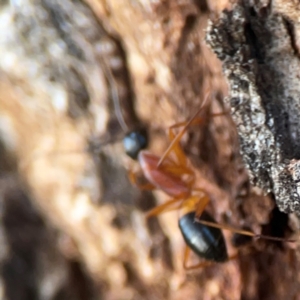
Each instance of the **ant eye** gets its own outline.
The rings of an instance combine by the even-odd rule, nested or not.
[[[146,131],[145,130],[141,130],[139,131],[134,131],[129,133],[125,136],[123,140],[123,144],[126,154],[132,158],[133,159],[137,159],[138,154],[141,150],[146,148],[148,144],[148,140]]]

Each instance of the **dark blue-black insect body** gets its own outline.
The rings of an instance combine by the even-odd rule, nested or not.
[[[195,211],[191,211],[182,215],[179,220],[179,227],[186,244],[192,251],[200,257],[206,260],[216,262],[226,262],[228,259],[228,255],[225,240],[222,231],[218,228],[210,227],[195,221]],[[200,220],[216,223],[214,219],[205,211],[201,215]]]
[[[124,139],[123,140],[123,146],[126,154],[133,159],[136,160],[140,151],[148,147],[148,135],[146,130],[144,129],[140,129],[138,130],[132,131],[125,135]]]

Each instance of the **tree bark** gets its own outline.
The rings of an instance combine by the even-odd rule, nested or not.
[[[261,187],[265,192],[272,193],[280,210],[286,212],[295,212],[300,215],[299,182],[299,103],[298,72],[300,64],[299,60],[298,23],[297,16],[300,12],[299,8],[290,1],[273,1],[266,3],[262,1],[255,4],[245,1],[236,5],[232,11],[224,13],[218,24],[212,25],[207,36],[207,40],[223,63],[223,68],[230,86],[230,95],[227,100],[232,109],[233,117],[238,127],[242,154],[253,183]]]
[[[0,102],[3,151],[2,166],[9,158],[14,162],[6,167],[3,176],[14,172],[23,179],[16,183],[37,208],[41,218],[59,230],[53,244],[66,268],[76,262],[77,272],[66,272],[66,282],[72,282],[67,287],[81,299],[232,299],[291,299],[299,297],[298,253],[285,244],[256,241],[240,250],[236,260],[187,273],[182,268],[184,244],[178,228],[178,216],[177,212],[164,214],[157,218],[145,220],[145,211],[169,198],[160,191],[150,192],[140,191],[129,182],[127,174],[129,170],[137,170],[139,166],[125,155],[121,142],[126,132],[143,127],[149,131],[150,141],[149,149],[160,156],[169,144],[166,132],[170,125],[187,120],[200,106],[207,91],[212,93],[212,99],[202,112],[203,122],[198,126],[192,126],[181,142],[195,170],[198,186],[206,191],[211,199],[208,209],[217,221],[238,228],[244,227],[265,234],[286,236],[289,232],[288,217],[278,211],[272,197],[264,196],[261,190],[251,187],[240,153],[236,126],[228,113],[212,118],[209,114],[229,111],[223,100],[227,93],[226,81],[223,77],[220,63],[204,42],[208,17],[215,19],[228,4],[224,1],[134,1],[122,0],[78,2],[80,1],[26,0],[2,4],[0,28],[0,70]],[[256,57],[241,63],[239,59],[248,53],[253,37],[243,38],[245,24],[257,23],[256,7],[245,2],[239,4],[224,14],[220,21],[211,26],[206,38],[221,59],[225,58],[223,65],[230,86],[229,103],[234,103],[241,78],[228,71],[233,64],[247,79],[246,95],[250,106],[243,106],[257,120],[265,125],[261,131],[269,134],[266,139],[274,141],[273,146],[266,149],[265,140],[247,149],[245,144],[250,145],[254,138],[247,139],[249,128],[242,133],[243,122],[248,117],[236,106],[232,116],[238,125],[242,153],[253,181],[268,192],[272,191],[280,208],[297,209],[287,204],[286,198],[278,198],[277,189],[283,185],[279,180],[281,172],[291,181],[297,157],[287,144],[284,152],[279,145],[285,145],[287,137],[276,137],[278,128],[286,123],[274,127],[274,133],[268,126],[265,107],[255,107],[264,100],[253,78],[259,72],[254,68]],[[279,21],[281,11],[264,13],[264,23]],[[278,22],[279,29],[294,35],[293,49],[297,46],[296,29]],[[262,178],[261,144],[266,156],[273,156],[266,162],[268,175]],[[273,44],[282,34],[274,29],[266,34]],[[255,45],[265,53],[276,51],[264,43],[265,32],[261,44]],[[38,273],[34,273],[33,285],[37,291],[47,288],[38,281]],[[7,299],[11,299],[7,274],[2,274]],[[246,157],[256,146],[258,166]],[[237,251],[231,241],[232,234],[227,232],[226,237],[231,255]],[[289,133],[296,142],[297,131],[294,117]],[[53,293],[46,299],[56,299],[60,285],[53,285]],[[272,87],[284,76],[274,75],[276,82],[265,81]],[[285,83],[296,81],[289,73]],[[274,156],[279,169],[274,170]],[[276,102],[284,95],[281,89]],[[273,10],[281,6],[274,1]],[[281,191],[287,195],[289,186]],[[59,300],[69,297],[66,292]],[[288,19],[292,25],[296,17]],[[248,50],[240,55],[240,48]],[[283,51],[279,42],[278,52]],[[280,104],[287,110],[288,104]],[[198,258],[190,257],[197,263]]]

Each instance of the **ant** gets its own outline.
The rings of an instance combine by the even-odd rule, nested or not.
[[[144,128],[138,127],[132,129],[128,127],[124,118],[120,104],[117,86],[112,71],[104,64],[106,76],[111,86],[111,95],[116,116],[123,131],[127,132],[123,140],[124,149],[126,154],[133,159],[138,161],[144,176],[148,183],[142,185],[138,184],[136,173],[129,171],[129,177],[130,181],[142,189],[158,189],[164,192],[172,198],[169,201],[150,210],[145,216],[149,218],[171,210],[179,210],[180,216],[178,222],[181,233],[187,246],[185,252],[183,265],[186,270],[194,269],[208,265],[212,262],[224,262],[236,256],[230,257],[228,255],[224,236],[221,229],[227,229],[240,234],[257,238],[262,238],[279,241],[287,241],[284,239],[259,235],[249,231],[233,229],[228,226],[217,224],[213,218],[205,209],[210,200],[208,194],[202,189],[196,187],[196,175],[195,171],[180,145],[180,140],[189,126],[203,123],[206,118],[197,118],[209,99],[209,93],[207,92],[199,109],[189,121],[175,124],[169,128],[168,133],[170,144],[164,154],[160,157],[146,150],[148,143],[148,136],[147,132]],[[194,252],[200,257],[205,259],[205,261],[192,266],[188,266],[188,261],[190,250]],[[176,136],[173,130],[182,127],[181,131]],[[212,114],[211,116],[223,116],[225,112]]]
[[[146,214],[147,218],[159,215],[164,212],[175,210],[179,210],[180,215],[178,223],[182,235],[187,246],[185,252],[183,265],[186,270],[195,269],[209,265],[213,262],[217,262],[221,263],[236,257],[236,255],[229,257],[227,251],[225,240],[221,229],[226,229],[239,234],[249,236],[257,239],[262,238],[275,241],[283,241],[294,242],[294,240],[287,240],[283,238],[272,237],[256,234],[250,231],[235,229],[225,225],[217,224],[213,218],[205,209],[211,199],[204,190],[196,187],[196,178],[195,171],[183,151],[179,143],[181,138],[186,131],[188,126],[203,123],[203,118],[196,118],[203,108],[209,97],[207,92],[204,100],[200,108],[192,118],[187,122],[179,123],[169,127],[169,133],[170,145],[161,157],[153,154],[139,146],[145,146],[145,137],[139,132],[132,132],[126,135],[124,142],[125,152],[131,157],[138,160],[143,174],[149,183],[140,186],[137,182],[137,175],[131,171],[129,175],[131,182],[143,189],[157,189],[161,190],[172,197],[169,201],[154,208]],[[205,261],[188,267],[188,259],[191,250],[200,257],[205,259]],[[184,127],[176,136],[173,130],[179,127]],[[216,117],[225,113],[219,113],[211,115]]]

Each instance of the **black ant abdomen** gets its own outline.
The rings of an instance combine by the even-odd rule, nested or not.
[[[228,261],[228,256],[226,244],[222,231],[218,228],[210,227],[195,221],[195,211],[192,211],[183,215],[179,220],[179,227],[186,244],[192,251],[200,257],[210,261],[219,262],[224,262]],[[201,220],[215,223],[215,220],[204,210],[199,220]]]

